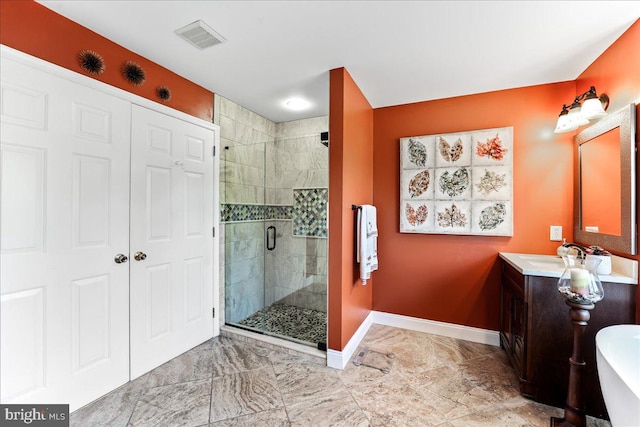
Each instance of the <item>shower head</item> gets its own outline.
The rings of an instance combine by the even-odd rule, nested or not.
[[[328,147],[329,141],[329,133],[327,132],[322,132],[321,135],[320,140],[322,144],[326,147]]]

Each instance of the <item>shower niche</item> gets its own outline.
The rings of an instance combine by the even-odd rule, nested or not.
[[[321,139],[321,135],[328,127],[328,117],[322,117],[275,124],[223,98],[220,106],[221,142],[221,220],[224,236],[224,322],[228,325],[297,342],[322,349],[326,349],[327,313],[327,248],[328,148]]]

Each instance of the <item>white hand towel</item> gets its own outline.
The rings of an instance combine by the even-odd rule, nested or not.
[[[360,264],[360,276],[362,285],[366,285],[366,281],[371,277],[371,272],[378,269],[377,244],[377,217],[376,207],[369,205],[363,205],[358,212],[357,235],[357,260]]]

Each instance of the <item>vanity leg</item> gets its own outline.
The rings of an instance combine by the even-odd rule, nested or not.
[[[569,312],[573,325],[573,348],[572,355],[569,360],[570,371],[569,372],[569,383],[564,414],[563,418],[551,417],[550,424],[551,427],[586,427],[586,418],[584,404],[582,397],[581,382],[582,374],[586,365],[582,356],[582,340],[586,326],[590,318],[589,310],[595,308],[594,304],[577,304],[567,300],[566,303],[571,307]]]

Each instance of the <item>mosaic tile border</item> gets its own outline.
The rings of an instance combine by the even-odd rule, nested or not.
[[[271,206],[267,205],[269,206],[265,206],[265,211],[266,219],[273,220],[291,220],[294,214],[292,206]]]
[[[221,210],[220,214],[221,222],[229,222],[250,221],[270,219],[287,220],[291,220],[293,217],[293,206],[281,206],[241,204],[221,204]]]

